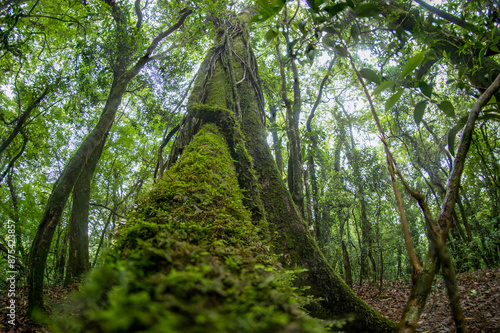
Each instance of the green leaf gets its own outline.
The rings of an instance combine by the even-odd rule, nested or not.
[[[359,40],[359,36],[360,32],[358,27],[356,23],[354,23],[351,27],[351,35],[353,39],[357,44]]]
[[[444,101],[443,101],[437,105],[439,109],[441,109],[447,116],[451,117],[455,117],[455,111],[453,105],[450,101],[446,100]]]
[[[275,0],[271,5],[271,7],[273,10],[275,14],[279,13],[284,6],[286,2],[285,0]]]
[[[274,28],[269,29],[267,33],[265,34],[265,38],[267,42],[271,42],[272,40],[278,36],[279,32],[277,28],[276,27],[272,27]]]
[[[488,114],[478,117],[478,120],[492,120],[499,121],[500,123],[500,113],[493,112]]]
[[[307,0],[307,2],[310,8],[316,13],[320,12],[319,11],[319,6],[325,1],[323,0]]]
[[[367,80],[373,82],[377,84],[380,84],[380,79],[376,72],[372,70],[367,68],[364,68],[360,70],[360,72],[361,76]]]
[[[339,45],[336,45],[334,48],[334,52],[338,55],[342,57],[347,57],[348,54],[346,49],[343,47]]]
[[[363,4],[356,7],[356,12],[358,17],[374,17],[379,15],[382,11],[382,10],[378,4],[374,3],[366,3],[368,4]]]
[[[484,48],[480,50],[478,58],[479,64],[481,65],[483,61],[484,56],[487,50],[487,48]]]
[[[347,3],[337,3],[337,4],[329,6],[325,6],[323,10],[327,12],[331,16],[329,17],[333,17],[343,10],[347,7]]]
[[[355,6],[353,1],[351,0],[346,0],[346,4],[353,9],[354,9]]]
[[[302,21],[298,23],[299,30],[300,30],[302,34],[306,34],[308,32],[306,28],[307,21],[306,23],[306,21]]]
[[[385,106],[385,110],[386,112],[393,108],[394,106],[401,97],[403,92],[403,89],[400,89],[399,91],[394,94],[386,101]]]
[[[296,39],[291,42],[287,43],[287,48],[288,54],[292,54],[294,52],[292,52],[294,47],[299,40],[300,39]]]
[[[401,74],[401,78],[405,77],[415,70],[415,69],[423,60],[427,51],[427,50],[418,53],[414,56],[409,59],[404,66]]]
[[[335,48],[336,44],[327,36],[324,36],[322,39],[323,44],[332,48]]]
[[[393,81],[383,81],[373,90],[372,95],[374,95],[374,96],[379,94],[383,91],[387,89],[393,85],[394,85],[395,82]]]
[[[337,29],[336,29],[332,26],[327,26],[323,28],[323,32],[324,31],[331,34],[336,34],[338,32]]]
[[[306,48],[306,52],[305,52],[310,64],[312,65],[316,54],[316,50],[314,45],[312,44],[308,44],[308,45]]]
[[[271,17],[271,13],[265,12],[259,12],[251,18],[249,22],[249,24],[253,23],[254,22],[262,22],[266,20]]]
[[[328,20],[323,16],[320,16],[319,14],[317,15],[313,15],[313,21],[316,25],[320,25]]]
[[[450,130],[448,134],[448,149],[450,153],[454,156],[455,156],[454,146],[455,138],[457,134],[465,125],[465,123],[461,122],[458,123],[458,124],[451,129]]]
[[[419,87],[422,93],[426,96],[430,98],[431,98],[432,94],[433,86],[423,81],[420,81],[418,84]]]
[[[493,95],[489,101],[488,101],[487,105],[493,105],[497,104],[497,101],[495,96]]]
[[[461,67],[459,70],[458,74],[459,78],[463,78],[464,75],[467,71],[467,67]]]
[[[421,122],[423,118],[427,104],[427,101],[421,101],[415,106],[414,113],[414,119],[417,125],[419,125]]]

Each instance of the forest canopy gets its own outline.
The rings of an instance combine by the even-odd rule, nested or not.
[[[226,332],[415,331],[437,276],[442,276],[456,331],[469,331],[456,274],[500,267],[500,6],[493,1],[355,0],[158,1],[140,0],[5,0],[0,6],[0,229],[2,308],[2,328],[15,331],[25,316],[49,330],[93,332],[143,331],[160,332],[193,331]],[[397,324],[371,308],[352,289],[366,281],[383,291],[384,281],[408,280],[408,299]],[[59,310],[48,297],[48,289],[61,287],[79,291]]]

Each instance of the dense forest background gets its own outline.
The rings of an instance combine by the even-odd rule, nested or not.
[[[97,271],[85,289],[87,299],[101,297],[96,290],[117,278],[111,271],[149,271],[149,265],[126,268],[120,258],[138,249],[136,262],[147,246],[132,239],[152,239],[156,232],[144,232],[147,223],[158,223],[147,210],[166,201],[159,196],[174,192],[169,182],[213,193],[213,198],[188,206],[203,224],[207,216],[228,215],[229,227],[219,226],[215,217],[210,236],[192,226],[182,231],[191,236],[181,236],[174,225],[166,227],[172,237],[189,243],[212,242],[224,233],[223,242],[198,252],[218,252],[228,268],[243,270],[258,281],[270,281],[269,271],[284,272],[273,286],[233,297],[266,301],[271,290],[292,296],[314,316],[327,321],[318,322],[302,318],[301,310],[288,304],[290,296],[273,296],[272,301],[285,309],[279,320],[266,317],[264,304],[257,316],[226,329],[206,323],[232,319],[241,303],[220,311],[228,317],[204,317],[196,324],[218,331],[241,329],[248,331],[315,331],[326,325],[369,331],[392,331],[395,325],[380,318],[348,289],[368,281],[382,292],[383,281],[409,280],[407,308],[402,309],[400,329],[414,332],[438,271],[444,278],[457,331],[467,332],[455,274],[498,267],[500,262],[500,48],[500,6],[491,0],[436,2],[331,0],[259,1],[5,0],[0,5],[0,249],[2,256],[0,286],[8,293],[15,270],[15,297],[28,292],[28,315],[35,320],[46,307],[42,292],[47,286],[77,286],[88,272]],[[203,285],[205,276],[186,263],[188,275],[171,277],[170,283],[193,279]],[[132,321],[113,327],[98,321],[93,331],[139,330]],[[269,146],[273,155],[272,167],[258,154]],[[109,318],[119,316],[126,306],[105,313]],[[175,200],[196,196],[198,192],[179,193]],[[115,302],[144,302],[136,295]],[[83,331],[91,331],[83,319],[75,325]],[[237,261],[252,258],[253,269]],[[358,320],[347,316],[358,311],[365,320]],[[173,204],[164,211],[185,212]],[[243,290],[255,282],[240,281]],[[155,327],[153,318],[140,325]],[[271,207],[283,206],[286,216]],[[217,147],[227,144],[230,155]],[[221,171],[221,178],[205,175]],[[228,246],[223,256],[219,246]],[[220,186],[204,187],[218,181]]]

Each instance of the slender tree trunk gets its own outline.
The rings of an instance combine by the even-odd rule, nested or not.
[[[438,267],[438,263],[442,264],[442,271],[450,301],[450,306],[452,310],[458,332],[468,332],[467,325],[459,300],[459,294],[456,285],[456,277],[449,253],[446,247],[446,241],[452,222],[452,217],[458,196],[458,192],[468,150],[470,146],[475,123],[482,108],[500,88],[500,74],[492,84],[477,100],[470,113],[461,138],[459,147],[453,165],[452,171],[449,176],[446,194],[441,212],[437,221],[433,222],[431,217],[426,217],[428,224],[431,243],[422,272],[419,272],[411,294],[400,323],[402,332],[415,332],[422,309],[430,291],[430,286]],[[425,215],[430,215],[422,205],[423,197],[419,202]]]
[[[360,155],[356,147],[353,135],[352,125],[350,117],[344,110],[345,115],[348,120],[349,128],[350,146],[346,143],[346,155],[353,169],[354,177],[356,181],[357,196],[359,196],[360,208],[361,232],[361,241],[360,246],[361,250],[360,259],[360,285],[364,278],[368,277],[368,265],[367,261],[369,258],[372,265],[373,274],[376,274],[376,266],[372,251],[373,239],[371,224],[368,220],[367,213],[367,207],[365,197],[364,182],[361,174],[360,165]]]
[[[344,235],[344,228],[346,221],[348,217],[342,216],[345,214],[339,214],[340,216],[339,221],[340,219],[340,232],[342,252],[344,272],[344,279],[347,285],[352,289],[353,286],[352,269],[348,252],[345,240],[343,239]]]
[[[21,226],[19,217],[18,196],[16,190],[14,186],[12,176],[15,170],[10,170],[7,177],[7,183],[11,196],[12,204],[14,208],[14,213],[12,218],[15,223],[15,227],[16,249],[16,253],[19,253],[21,256],[23,264],[26,264],[26,255],[21,235]]]
[[[311,141],[311,152],[307,157],[307,163],[308,171],[311,181],[313,196],[313,200],[312,202],[314,214],[314,226],[316,239],[321,249],[322,248],[326,240],[324,236],[322,237],[322,231],[319,202],[319,192],[316,172],[314,154],[320,162],[322,172],[324,169],[323,161],[319,150],[317,134],[313,133],[311,125],[312,121],[315,116],[315,112],[321,101],[324,87],[328,79],[335,60],[334,57],[330,62],[326,73],[320,85],[317,97],[308,117],[306,124],[306,129],[309,134],[309,137]]]
[[[115,85],[111,87],[105,107],[96,126],[83,141],[73,156],[69,160],[55,184],[47,203],[44,213],[31,247],[30,258],[30,270],[28,276],[28,306],[27,315],[31,318],[36,310],[44,311],[43,294],[43,280],[48,255],[53,236],[69,196],[76,182],[92,153],[100,144],[113,123],[117,111],[128,84],[142,69],[150,61],[156,59],[152,54],[161,40],[179,28],[191,11],[183,11],[180,20],[167,30],[155,38],[144,56],[140,58],[133,66],[122,74]],[[111,3],[115,17],[119,8],[114,1],[107,1]]]
[[[68,231],[64,229],[63,233],[62,242],[59,247],[56,247],[55,255],[56,257],[56,262],[54,276],[55,274],[55,283],[60,284],[63,282],[65,269],[66,265],[68,248]]]
[[[277,57],[280,64],[280,72],[282,84],[281,88],[282,98],[286,106],[287,122],[287,134],[289,142],[289,153],[287,175],[288,183],[288,187],[295,204],[304,217],[303,168],[302,164],[301,143],[299,125],[301,109],[301,101],[298,70],[296,66],[295,59],[292,57],[290,61],[293,75],[293,105],[287,95],[287,82],[284,65],[281,55],[279,44],[279,36],[277,46],[276,44]],[[285,40],[289,43],[288,34],[284,32]]]
[[[72,209],[68,232],[69,242],[68,263],[66,272],[65,283],[67,285],[71,284],[78,279],[90,269],[89,254],[88,223],[90,203],[91,184],[93,177],[107,138],[107,133],[98,147],[93,152],[87,161],[84,169],[78,179],[73,190]]]
[[[93,262],[92,267],[95,267],[99,254],[103,244],[106,233],[107,230],[111,221],[113,214],[111,211],[108,216],[108,218],[102,231],[99,244],[97,249],[96,252],[95,257]]]
[[[317,223],[316,225],[314,221],[318,219],[316,218],[315,220],[315,215],[313,215],[312,207],[313,205],[313,198],[311,195],[311,191],[309,183],[307,179],[308,179],[309,175],[309,170],[305,170],[303,174],[304,178],[304,183],[306,195],[306,206],[305,204],[307,215],[307,223],[309,226],[314,225],[316,229]]]
[[[282,149],[277,130],[277,125],[276,121],[277,113],[277,109],[275,105],[274,104],[270,106],[270,113],[271,113],[269,118],[271,123],[270,130],[272,135],[273,141],[273,148],[277,167],[280,173],[283,174],[284,170],[283,157],[282,153]]]

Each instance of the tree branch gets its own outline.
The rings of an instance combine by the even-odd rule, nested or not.
[[[488,102],[495,93],[497,93],[500,88],[500,75],[498,75],[494,81],[478,99],[471,110],[461,138],[458,150],[453,165],[453,167],[448,179],[448,183],[446,195],[444,201],[443,210],[438,220],[439,223],[444,230],[444,234],[447,234],[451,225],[450,219],[456,203],[459,189],[461,176],[463,172],[466,157],[470,146],[475,123],[482,109]]]
[[[23,134],[24,141],[20,151],[19,152],[10,162],[7,167],[5,171],[2,175],[0,179],[0,183],[4,178],[12,167],[13,167],[15,162],[19,159],[24,152],[25,149],[28,141],[28,137]]]
[[[179,28],[184,22],[188,15],[189,16],[192,12],[192,10],[188,8],[185,8],[180,11],[180,15],[181,15],[179,19],[175,24],[165,31],[156,36],[149,47],[148,48],[145,57],[148,58],[152,55],[157,46],[164,38],[168,36]]]
[[[97,203],[91,203],[93,202],[89,203],[92,206],[101,207],[106,209],[113,213],[115,215],[121,218],[125,219],[125,217],[119,214],[113,209],[101,204]]]
[[[139,30],[141,27],[143,19],[143,16],[142,11],[140,5],[140,0],[136,0],[135,3],[135,10],[138,20],[136,25],[136,29]]]
[[[328,80],[330,73],[331,70],[336,59],[335,55],[334,58],[330,61],[327,72],[324,77],[320,85],[317,97],[315,103],[312,108],[309,116],[306,123],[306,128],[308,132],[312,132],[311,125],[312,119],[314,118],[316,109],[318,107],[322,97],[322,93],[327,80]]]
[[[431,5],[423,0],[415,0],[415,2],[416,2],[426,9],[442,18],[463,28],[471,32],[476,33],[477,33],[477,29],[474,25],[467,22],[455,16],[437,8]],[[500,33],[497,29],[495,32],[495,36],[500,36]]]

